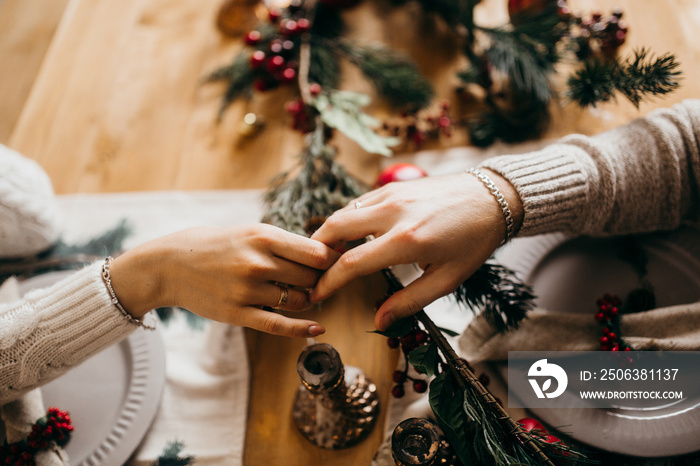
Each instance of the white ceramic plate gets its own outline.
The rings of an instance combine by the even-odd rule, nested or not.
[[[102,351],[42,388],[45,407],[55,406],[70,413],[75,430],[70,441],[65,449],[69,456],[71,466],[119,465],[126,462],[143,438],[156,414],[165,378],[165,354],[163,342],[159,332],[140,329],[132,333],[127,339]],[[71,272],[54,272],[34,277],[21,283],[20,290],[22,294],[32,289],[50,286]]]
[[[634,268],[619,257],[619,241],[615,239],[580,239],[568,240],[564,235],[546,235],[516,240],[499,253],[498,261],[517,271],[534,289],[539,307],[564,312],[589,313],[593,319],[596,299],[608,291],[624,298],[629,291],[638,286],[639,282]],[[684,403],[652,410],[576,409],[531,409],[532,413],[550,426],[561,426],[562,431],[585,443],[608,451],[642,457],[665,457],[697,451],[700,432],[700,399],[694,399]],[[686,230],[680,234],[674,233],[672,237],[656,236],[645,237],[639,241],[648,256],[648,279],[654,287],[658,307],[700,301],[700,243],[697,230]]]

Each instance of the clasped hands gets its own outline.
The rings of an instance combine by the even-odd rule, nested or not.
[[[393,265],[416,263],[423,271],[423,275],[383,303],[375,317],[375,326],[382,331],[396,320],[413,314],[431,302],[453,291],[487,259],[503,240],[505,228],[502,212],[492,195],[475,177],[462,173],[407,182],[392,183],[362,196],[331,216],[310,239],[267,225],[195,228],[154,240],[128,251],[114,261],[111,268],[113,286],[124,307],[137,318],[156,307],[180,306],[209,319],[285,336],[305,337],[321,335],[326,330],[316,321],[289,317],[288,313],[269,312],[262,307],[275,307],[290,312],[308,309],[313,303],[322,301],[352,280]],[[370,236],[375,238],[341,254],[335,250],[340,245]],[[502,179],[497,179],[508,198],[514,196],[514,190]],[[517,219],[521,214],[521,207],[513,213]]]

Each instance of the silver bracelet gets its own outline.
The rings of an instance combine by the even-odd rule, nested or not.
[[[505,238],[501,244],[502,245],[509,241],[514,235],[514,223],[510,209],[504,195],[500,191],[493,181],[485,174],[476,168],[471,168],[465,171],[474,175],[487,187],[498,203],[503,213],[505,222],[506,231]]]
[[[155,330],[155,327],[144,323],[144,321],[133,317],[133,316],[126,311],[119,301],[113,288],[111,282],[111,277],[109,267],[113,259],[110,255],[105,260],[105,261],[102,267],[102,279],[110,294],[112,299],[110,300],[121,313],[127,321],[133,324],[149,330]]]

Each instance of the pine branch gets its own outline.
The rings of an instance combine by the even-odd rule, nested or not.
[[[675,56],[667,53],[655,59],[647,49],[643,48],[634,52],[633,56],[624,60],[618,59],[608,62],[598,59],[593,59],[585,62],[582,68],[567,79],[567,97],[583,107],[609,101],[615,99],[615,92],[619,92],[637,107],[646,95],[664,95],[674,91],[679,87],[679,79],[683,73],[678,69],[680,65]]]
[[[365,189],[334,160],[336,153],[335,149],[327,145],[324,138],[324,124],[319,124],[314,131],[306,136],[304,149],[300,155],[301,161],[301,170],[293,179],[290,172],[283,173],[274,180],[271,187],[265,195],[266,212],[263,221],[302,235],[307,235],[313,230],[312,226],[317,223],[321,223],[336,210],[343,207],[352,199],[363,193]]]
[[[421,76],[414,63],[402,55],[379,45],[367,46],[358,46],[347,42],[340,45],[339,49],[352,63],[358,67],[373,84],[380,95],[394,108],[415,111],[425,108],[430,102],[434,94],[431,84]]]
[[[543,133],[550,120],[550,113],[547,105],[534,101],[527,103],[524,98],[519,104],[523,106],[516,111],[506,114],[499,109],[495,105],[491,105],[491,109],[484,111],[468,123],[468,127],[471,143],[478,147],[485,147],[494,143],[497,139],[507,143],[517,143],[537,136]]]
[[[224,112],[233,101],[246,91],[249,91],[253,83],[254,78],[254,74],[249,65],[251,54],[247,50],[239,53],[231,64],[220,68],[214,71],[204,78],[203,82],[206,83],[218,81],[227,81],[228,85],[227,89],[222,100],[218,114],[218,120],[222,118]]]
[[[112,228],[106,231],[100,235],[85,242],[79,243],[67,244],[63,239],[59,239],[55,246],[50,250],[50,257],[66,257],[78,254],[82,254],[98,256],[103,256],[119,252],[123,249],[123,242],[132,232],[131,226],[127,223],[126,219],[122,219]]]
[[[527,312],[534,307],[533,302],[534,296],[531,288],[518,280],[512,271],[501,265],[490,263],[485,263],[470,277],[458,287],[454,294],[458,303],[471,309],[475,314],[481,310],[488,322],[492,324],[500,333],[518,327],[519,323],[527,317]]]
[[[308,75],[308,79],[319,84],[324,88],[329,89],[336,89],[340,81],[340,74],[341,72],[339,58],[335,50],[321,44],[320,41],[313,41],[310,51],[310,63]]]
[[[191,456],[179,456],[184,447],[183,443],[177,440],[168,443],[161,454],[151,466],[186,466],[194,464],[195,459]]]

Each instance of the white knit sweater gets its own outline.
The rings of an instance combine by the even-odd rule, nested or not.
[[[0,305],[0,405],[15,399],[32,388],[47,383],[94,354],[123,338],[137,327],[127,322],[111,301],[101,277],[101,263],[95,263],[48,288],[30,292],[22,300],[8,304]]]

